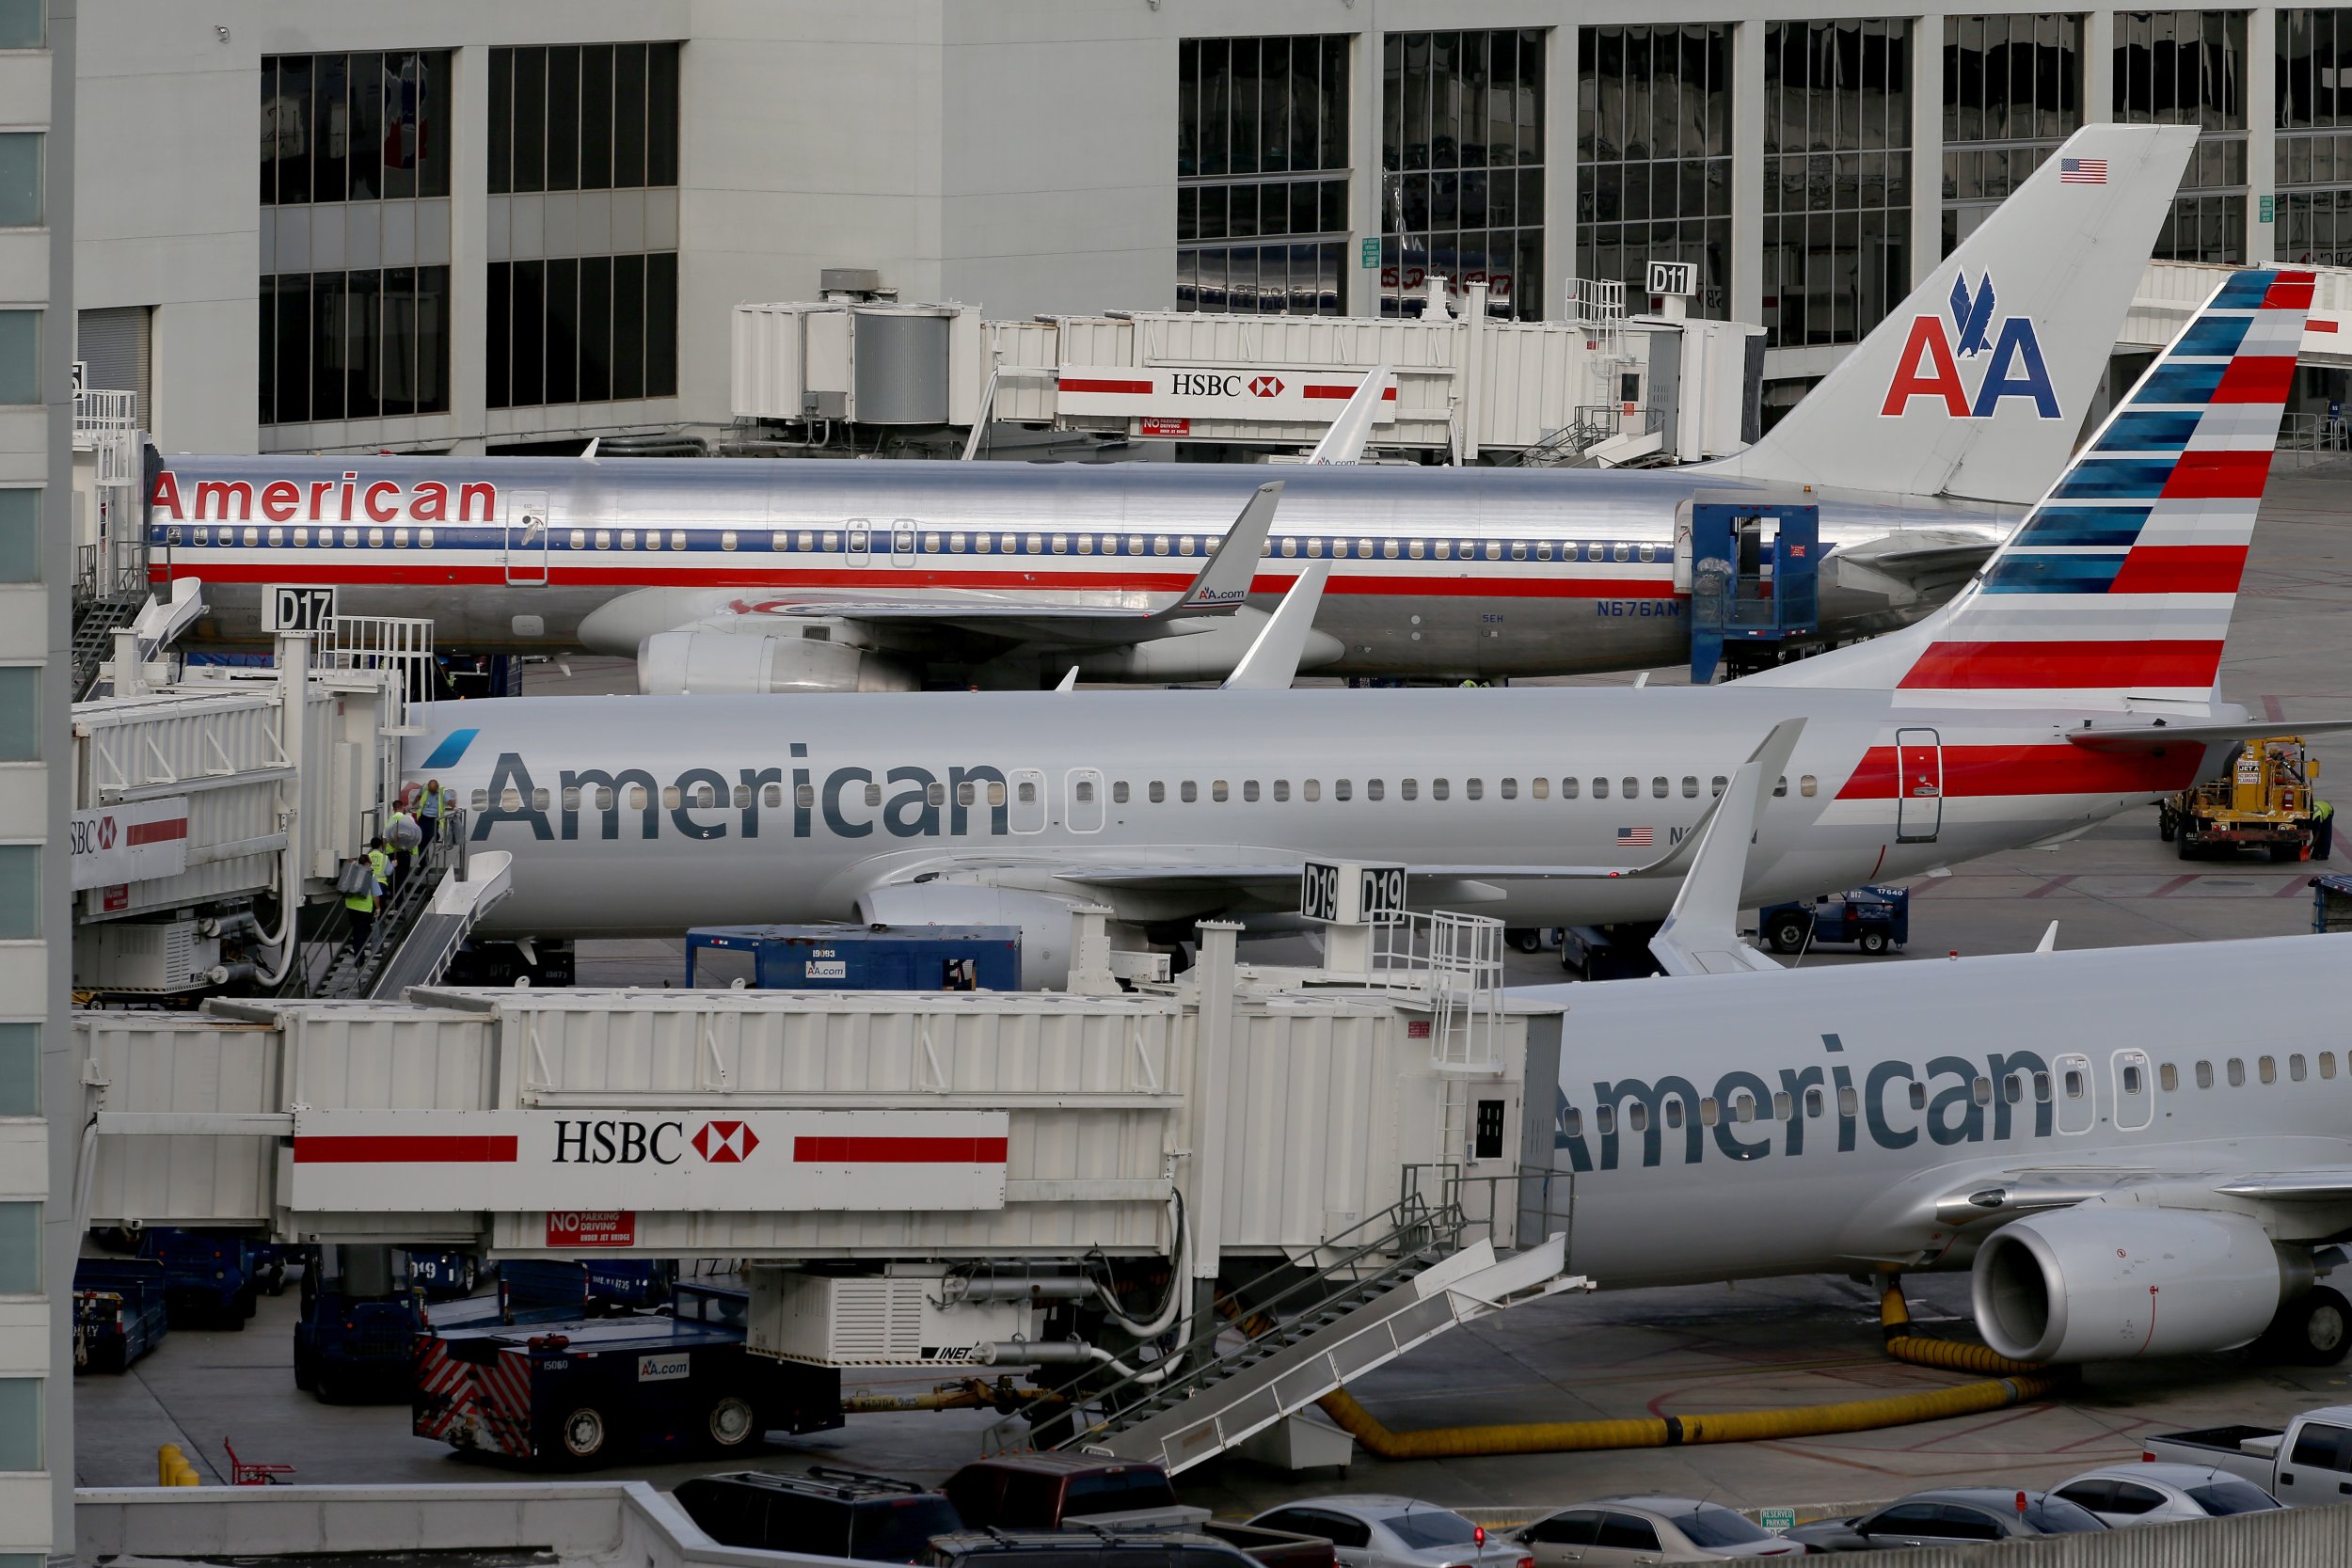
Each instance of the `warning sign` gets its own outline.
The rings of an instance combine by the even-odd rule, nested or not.
[[[572,1248],[624,1247],[635,1245],[635,1211],[548,1212],[546,1216],[546,1244],[549,1247]]]
[[[1138,436],[1148,437],[1180,437],[1191,435],[1191,420],[1183,418],[1145,417],[1136,420]]]

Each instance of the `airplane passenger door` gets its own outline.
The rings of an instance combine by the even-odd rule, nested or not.
[[[512,495],[505,521],[503,556],[504,580],[511,585],[545,585],[548,579],[549,529],[548,496],[543,492],[524,492]]]
[[[1897,733],[1897,841],[1900,843],[1934,843],[1940,831],[1944,788],[1940,738],[1933,729],[1899,729]]]
[[[1041,770],[1034,768],[1013,768],[1008,775],[1011,797],[1009,814],[1009,830],[1014,833],[1034,833],[1041,832],[1046,825],[1045,775]]]
[[[1104,782],[1100,771],[1090,768],[1071,769],[1066,776],[1065,823],[1072,832],[1089,833],[1099,832],[1104,824]]]
[[[2052,1065],[2053,1090],[2057,1102],[2056,1128],[2060,1134],[2078,1134],[2090,1132],[2096,1121],[2095,1087],[2088,1056],[2077,1052],[2058,1054]]]
[[[891,531],[891,557],[893,565],[902,567],[913,566],[916,561],[916,525],[910,519],[898,519],[893,524]]]
[[[2114,1100],[2114,1127],[2120,1131],[2138,1131],[2152,1123],[2153,1101],[2151,1062],[2146,1053],[2136,1048],[2114,1052],[2111,1062]]]
[[[848,520],[845,531],[845,552],[848,565],[864,566],[870,563],[871,543],[869,524],[866,519],[855,518]]]

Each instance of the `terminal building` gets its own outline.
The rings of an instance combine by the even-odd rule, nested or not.
[[[139,392],[139,421],[167,451],[502,451],[588,436],[722,429],[730,422],[730,312],[742,302],[818,298],[827,268],[867,272],[906,300],[958,301],[999,319],[1157,310],[1365,316],[1419,314],[1432,276],[1518,321],[1568,318],[1574,279],[1642,283],[1650,260],[1695,263],[1694,313],[1762,326],[1765,420],[1820,376],[2075,127],[2100,119],[2196,124],[2201,140],[2156,255],[2202,262],[2336,261],[2352,220],[2352,95],[2337,88],[2352,12],[2309,8],[1905,15],[1597,0],[1575,14],[1492,0],[1415,0],[1371,8],[1314,0],[1050,0],[1028,6],[650,3],[278,7],[236,0],[198,12],[151,0],[97,0],[81,13],[74,306],[90,386]]]

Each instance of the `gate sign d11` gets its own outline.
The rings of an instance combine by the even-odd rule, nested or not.
[[[1646,293],[1652,295],[1696,295],[1699,291],[1698,269],[1696,262],[1653,261],[1647,263]]]
[[[272,584],[264,588],[262,606],[263,632],[322,632],[327,630],[337,612],[337,589],[332,586],[298,586]]]
[[[1302,865],[1299,906],[1302,918],[1322,923],[1340,925],[1393,925],[1401,922],[1405,915],[1406,871],[1403,865],[1367,865],[1351,863],[1309,862]]]
[[[1178,418],[1326,424],[1338,418],[1368,372],[1263,366],[1105,367],[1067,365],[1060,367],[1056,410],[1062,415],[1107,415],[1127,418]],[[1396,420],[1397,393],[1393,381],[1385,391],[1374,423],[1388,424]]]
[[[1004,1207],[1009,1115],[1002,1111],[616,1110],[584,1107],[562,1111],[297,1110],[291,1166],[291,1207],[300,1211],[366,1212],[429,1211],[544,1212],[595,1221],[627,1211],[628,1227],[648,1212],[812,1212],[995,1211]]]
[[[76,891],[180,875],[187,868],[189,798],[172,797],[73,812],[69,831],[72,885]]]

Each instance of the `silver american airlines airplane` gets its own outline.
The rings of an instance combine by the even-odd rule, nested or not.
[[[345,613],[428,616],[448,646],[633,654],[644,691],[876,690],[950,681],[1032,688],[1075,663],[1089,678],[1216,679],[1231,670],[1284,589],[1309,562],[1327,561],[1332,577],[1306,662],[1327,674],[1524,676],[1678,662],[1691,648],[1685,543],[1693,501],[1819,505],[1821,632],[1836,641],[1914,621],[1967,578],[2057,475],[2081,428],[2194,138],[2183,129],[2100,125],[2082,130],[2051,160],[1757,445],[1724,460],[1663,470],[1296,467],[1246,597],[1203,604],[1196,579],[1256,485],[1256,470],[1219,465],[1038,465],[719,460],[171,457],[154,479],[148,519],[154,573],[200,576],[220,639],[259,639],[262,584],[336,584]]]
[[[560,697],[434,705],[403,754],[405,779],[440,778],[473,807],[472,839],[515,853],[515,891],[485,930],[548,937],[672,931],[699,923],[834,919],[1021,925],[1030,985],[1060,976],[1073,905],[1099,902],[1146,937],[1211,914],[1291,909],[1304,858],[1405,863],[1416,904],[1468,906],[1520,926],[1656,919],[1666,912],[1704,814],[1760,736],[1788,719],[1806,722],[1766,808],[1745,889],[1747,903],[1807,895],[2044,839],[2186,785],[2260,724],[2217,693],[2218,664],[2312,289],[2311,274],[2255,269],[2234,275],[2193,319],[1969,587],[1925,621],[1880,639],[1719,687],[1643,689],[1182,690],[817,695],[784,706],[755,697]]]

